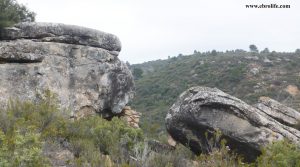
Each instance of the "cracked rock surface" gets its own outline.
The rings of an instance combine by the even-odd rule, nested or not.
[[[70,116],[79,117],[90,114],[99,113],[106,117],[110,117],[121,112],[124,107],[134,95],[134,86],[132,74],[125,63],[121,62],[117,56],[121,48],[121,44],[118,38],[114,35],[91,29],[77,26],[51,23],[20,23],[12,27],[0,30],[0,106],[5,106],[10,99],[14,99],[36,101],[40,99],[37,95],[49,90],[58,95],[59,104],[62,109],[66,109],[70,111]]]
[[[195,154],[205,153],[209,153],[214,145],[218,147],[219,143],[210,140],[218,131],[221,132],[221,139],[225,139],[229,148],[244,156],[246,161],[253,161],[257,156],[261,154],[261,147],[266,145],[273,141],[280,140],[286,138],[298,144],[300,140],[300,131],[294,128],[293,124],[295,120],[299,118],[299,112],[284,106],[274,100],[264,98],[260,99],[259,108],[251,106],[242,101],[215,88],[201,87],[193,87],[182,93],[176,102],[170,109],[166,118],[166,129],[173,139],[189,147]],[[263,111],[265,107],[269,110]],[[277,115],[273,113],[278,113]]]
[[[121,43],[117,36],[111,34],[96,30],[88,28],[72,25],[68,25],[56,23],[27,22],[23,22],[15,25],[14,27],[7,28],[0,30],[0,39],[5,40],[13,40],[22,38],[27,39],[31,39],[35,41],[46,42],[53,42],[62,43],[83,45],[96,47],[106,49],[104,50],[120,52],[121,48]]]

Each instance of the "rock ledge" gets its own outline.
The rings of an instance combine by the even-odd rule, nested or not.
[[[72,25],[68,25],[56,23],[27,22],[23,22],[15,25],[14,27],[5,28],[0,31],[0,40],[5,40],[28,39],[34,39],[34,41],[45,42],[53,42],[82,45],[96,47],[104,49],[117,53],[121,50],[121,43],[119,39],[114,35],[100,31],[88,28]]]

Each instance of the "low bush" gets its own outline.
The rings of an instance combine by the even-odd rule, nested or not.
[[[74,163],[81,167],[85,164],[89,164],[93,166],[97,166],[97,164],[105,164],[105,160],[104,155],[109,155],[112,161],[119,164],[128,162],[128,158],[125,152],[130,155],[135,144],[143,140],[143,134],[141,130],[129,127],[124,121],[118,118],[113,118],[110,122],[98,116],[84,118],[74,122],[62,114],[65,113],[58,108],[56,96],[47,90],[40,98],[39,102],[35,104],[31,102],[10,101],[7,108],[0,110],[0,166],[50,166],[50,161],[42,155],[44,143],[47,143],[63,141],[68,143],[66,147],[73,153],[75,158]]]
[[[214,140],[210,140],[212,148],[210,154],[203,154],[197,157],[188,149],[182,145],[177,145],[175,150],[158,153],[152,150],[148,145],[141,129],[135,129],[128,126],[126,122],[118,118],[113,118],[110,122],[98,116],[88,117],[75,121],[66,118],[63,111],[59,109],[55,96],[49,92],[46,92],[37,104],[29,102],[11,101],[6,109],[0,109],[0,166],[7,167],[16,166],[25,166],[36,167],[51,166],[52,161],[45,152],[48,143],[57,143],[59,147],[70,151],[74,155],[74,159],[68,159],[68,164],[72,164],[76,166],[118,166],[169,167],[202,166],[215,167],[215,166],[226,167],[237,166],[280,167],[296,167],[300,166],[300,147],[287,141],[281,141],[270,145],[263,149],[262,154],[255,163],[251,164],[242,163],[241,159],[236,155],[230,152],[224,141],[220,141],[220,133],[216,133]],[[166,141],[166,135],[160,139]],[[221,143],[221,145],[215,145],[216,142]]]
[[[259,167],[299,167],[300,165],[300,146],[292,143],[286,140],[282,140],[284,141],[279,141],[271,144],[265,148],[262,149],[262,154],[259,158],[258,156],[256,164]]]

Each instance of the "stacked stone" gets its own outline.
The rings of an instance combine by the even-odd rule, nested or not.
[[[141,113],[134,111],[136,110],[131,109],[131,107],[129,106],[125,106],[122,111],[121,117],[132,127],[137,128],[139,128],[139,121],[141,114]]]

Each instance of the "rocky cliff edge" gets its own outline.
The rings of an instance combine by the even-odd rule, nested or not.
[[[110,117],[121,112],[124,107],[134,95],[134,86],[132,74],[125,63],[121,62],[117,56],[121,50],[121,42],[115,35],[88,28],[70,25],[51,23],[20,23],[12,27],[0,29],[0,106],[4,106],[8,104],[9,99],[18,99],[24,101],[38,101],[41,96],[45,91],[49,90],[58,96],[60,107],[70,111],[70,115],[76,117],[80,117],[91,114],[99,113],[106,117]]]

